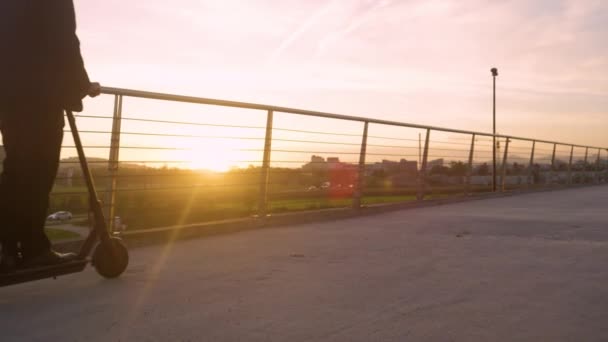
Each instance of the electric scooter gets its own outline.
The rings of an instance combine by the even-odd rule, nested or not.
[[[82,143],[78,132],[74,115],[71,111],[65,111],[68,119],[77,151],[81,168],[85,179],[90,200],[91,210],[94,215],[94,227],[82,245],[76,259],[70,262],[49,266],[22,269],[18,268],[13,272],[0,274],[0,287],[48,278],[55,278],[59,276],[83,271],[89,262],[93,265],[99,274],[106,278],[115,278],[121,275],[127,267],[129,260],[128,250],[120,237],[110,235],[103,212],[86,159]],[[92,257],[90,254],[94,247]]]

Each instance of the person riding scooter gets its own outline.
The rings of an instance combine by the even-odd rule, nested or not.
[[[100,84],[90,82],[81,56],[79,40],[76,35],[76,24],[73,0],[1,0],[0,5],[0,130],[5,151],[2,173],[0,177],[0,242],[2,249],[0,264],[0,272],[11,272],[17,267],[34,267],[60,264],[71,260],[76,256],[72,253],[63,254],[53,251],[49,240],[43,231],[49,203],[49,196],[58,170],[64,123],[64,110],[83,111],[82,99],[87,95],[94,97],[100,94]]]

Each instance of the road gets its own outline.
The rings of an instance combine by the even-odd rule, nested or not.
[[[408,210],[347,220],[259,230],[132,250],[132,264],[123,277],[114,281],[103,280],[91,269],[77,275],[0,289],[0,340],[6,341],[608,341],[608,186],[532,194]]]

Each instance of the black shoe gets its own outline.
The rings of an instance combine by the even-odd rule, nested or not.
[[[15,271],[17,267],[18,259],[16,256],[2,254],[0,258],[1,258],[0,263],[0,274],[2,274],[11,273]]]
[[[32,257],[26,257],[21,265],[25,268],[52,266],[61,264],[69,262],[75,260],[77,254],[71,253],[60,253],[53,251],[49,249],[39,254]]]

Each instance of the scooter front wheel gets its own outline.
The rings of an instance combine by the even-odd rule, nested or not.
[[[92,263],[99,274],[106,278],[115,278],[121,275],[126,270],[129,260],[129,256],[127,248],[122,239],[115,237],[111,237],[106,243],[102,242],[97,245],[93,254]]]

